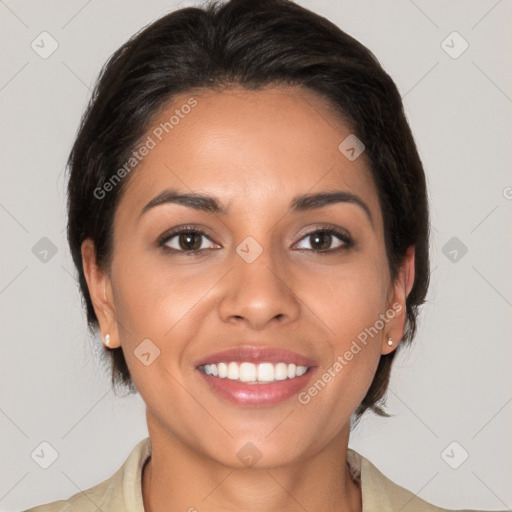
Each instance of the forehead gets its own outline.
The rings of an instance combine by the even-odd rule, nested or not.
[[[142,142],[150,148],[134,170],[120,205],[132,212],[140,211],[148,201],[166,189],[177,189],[183,192],[204,192],[218,197],[232,209],[246,209],[253,212],[287,204],[290,198],[299,194],[333,190],[345,190],[362,196],[376,216],[380,215],[377,194],[364,153],[352,162],[340,151],[339,146],[352,132],[342,121],[327,100],[308,90],[298,87],[280,86],[254,91],[235,88],[220,91],[207,91],[200,94],[181,94],[155,116]]]

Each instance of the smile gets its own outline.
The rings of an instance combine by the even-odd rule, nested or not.
[[[194,367],[201,379],[202,385],[206,384],[205,391],[212,393],[214,397],[225,403],[246,407],[259,408],[275,406],[292,398],[307,386],[317,367],[316,362],[310,358],[293,351],[271,346],[259,346],[241,345],[224,351],[213,353],[195,361]]]
[[[300,377],[306,373],[310,367],[292,363],[278,362],[279,363],[264,362],[257,364],[250,362],[221,362],[217,364],[208,364],[200,366],[199,370],[210,376],[251,384],[260,384],[286,380]]]

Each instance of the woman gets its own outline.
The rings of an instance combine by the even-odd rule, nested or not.
[[[68,236],[91,328],[101,332],[112,367],[112,381],[138,391],[146,404],[149,437],[138,444],[120,469],[110,479],[68,499],[30,509],[37,512],[62,510],[199,511],[241,510],[248,511],[441,511],[385,477],[372,463],[348,447],[350,428],[368,409],[385,416],[382,406],[395,353],[415,336],[417,314],[428,290],[429,266],[428,250],[429,216],[424,172],[395,84],[368,50],[330,22],[287,0],[234,0],[226,4],[178,10],[151,24],[116,51],[102,72],[69,159]]]

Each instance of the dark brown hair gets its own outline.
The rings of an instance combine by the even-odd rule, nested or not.
[[[98,325],[82,268],[81,245],[88,236],[94,241],[98,264],[106,270],[111,264],[114,214],[128,179],[124,179],[109,192],[108,200],[102,200],[97,193],[129,157],[146,132],[153,117],[178,94],[238,85],[250,90],[279,85],[301,86],[320,94],[349,125],[352,131],[364,144],[383,214],[386,249],[391,276],[395,280],[408,246],[415,246],[415,282],[406,302],[407,325],[402,342],[411,342],[416,332],[418,308],[425,300],[429,282],[429,215],[425,175],[410,128],[405,117],[400,95],[393,81],[368,49],[328,20],[288,0],[232,0],[224,4],[209,2],[201,8],[183,8],[164,16],[143,29],[114,53],[103,68],[84,116],[68,161],[68,239],[86,309],[90,330],[94,333]],[[396,350],[387,355],[382,355],[372,384],[355,414],[358,420],[368,408],[381,415],[387,415],[382,408]],[[121,348],[106,351],[112,362],[112,384],[122,384],[136,392]]]

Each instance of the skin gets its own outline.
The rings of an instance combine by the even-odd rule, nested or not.
[[[405,330],[405,300],[414,282],[414,252],[411,247],[395,282],[391,281],[385,251],[382,213],[365,156],[349,161],[337,147],[351,133],[319,95],[300,88],[282,86],[247,92],[238,88],[195,95],[198,105],[147,155],[131,176],[114,217],[115,242],[111,268],[104,270],[97,268],[93,242],[87,239],[82,246],[84,270],[102,334],[111,333],[111,347],[122,347],[133,379],[146,405],[148,429],[153,452],[141,478],[145,511],[247,511],[362,511],[361,488],[351,480],[346,464],[350,417],[369,389],[381,355],[394,351]],[[372,326],[396,302],[403,308],[306,406],[295,397],[270,407],[251,408],[230,404],[209,390],[193,364],[201,357],[242,344],[267,345],[293,350],[316,361],[315,375],[308,386],[325,372],[366,327]],[[225,215],[197,211],[184,205],[169,203],[152,208],[140,217],[143,206],[167,188],[215,196],[230,209]],[[298,194],[344,190],[359,196],[370,208],[373,225],[362,208],[346,201],[307,212],[289,213],[289,202]],[[207,233],[196,241],[202,254],[187,255],[177,236],[166,243],[182,253],[165,252],[156,242],[165,231],[183,224],[194,225]],[[332,252],[320,254],[308,233],[327,226],[348,230],[355,245],[338,253],[331,250],[345,244],[335,236],[322,243]],[[261,255],[250,265],[236,253],[236,247],[249,235],[264,249]],[[162,351],[150,366],[142,365],[133,352],[148,337]],[[247,469],[236,454],[249,441],[262,453],[260,461]],[[156,117],[154,124],[167,120],[191,95],[183,94]]]

